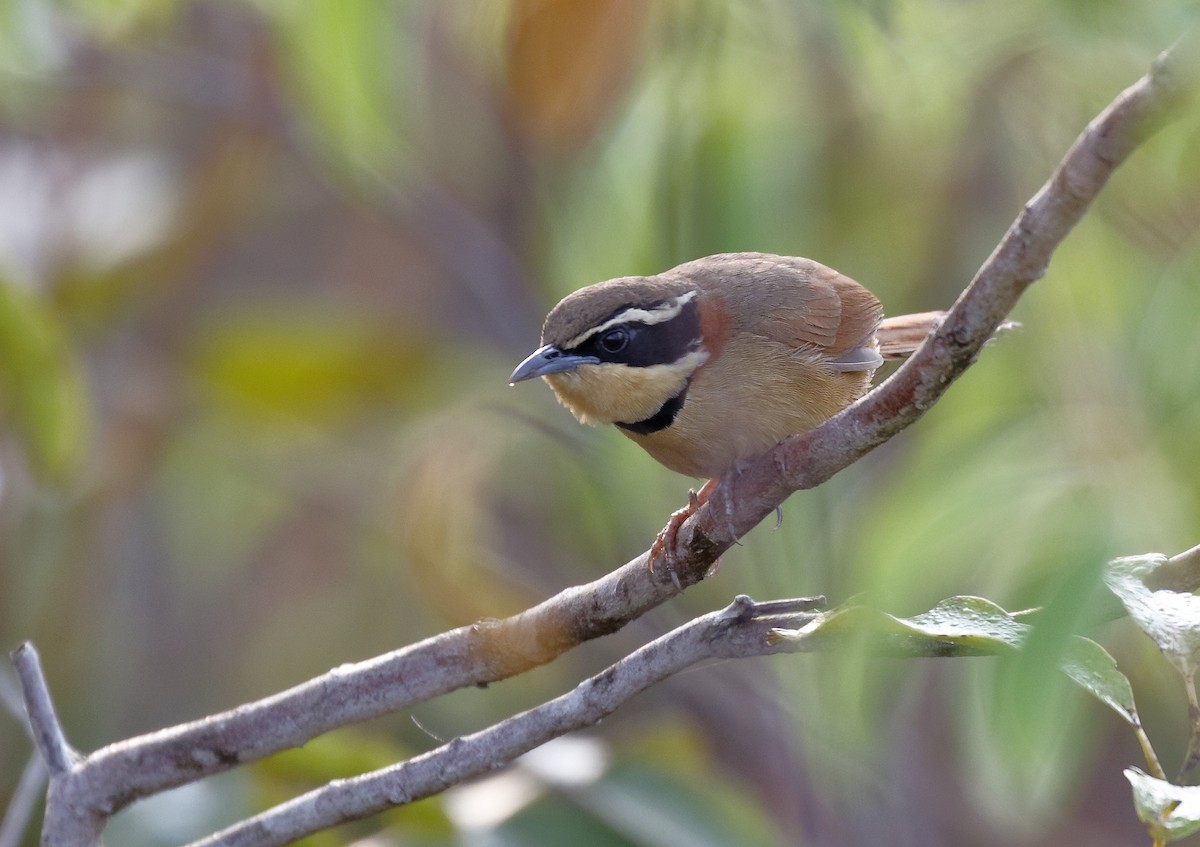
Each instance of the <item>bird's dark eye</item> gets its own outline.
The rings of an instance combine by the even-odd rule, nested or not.
[[[601,348],[609,353],[615,353],[620,351],[625,348],[629,340],[629,333],[623,328],[614,328],[604,333],[599,339]]]

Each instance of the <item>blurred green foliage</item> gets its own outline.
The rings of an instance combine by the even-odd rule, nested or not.
[[[38,642],[72,742],[84,749],[221,709],[478,617],[507,615],[643,551],[690,484],[658,467],[616,432],[580,429],[540,385],[504,386],[513,365],[536,344],[540,317],[563,294],[599,278],[655,271],[718,250],[761,250],[815,257],[868,285],[892,314],[947,306],[1086,122],[1198,17],[1187,0],[873,0],[809,3],[798,0],[446,0],[426,3],[323,0],[12,0],[0,6],[0,636]],[[329,845],[376,833],[381,843],[696,844],[698,827],[712,843],[1125,845],[1144,839],[1121,770],[1140,756],[1120,721],[1059,679],[1054,654],[1099,604],[1098,569],[1111,556],[1188,548],[1200,541],[1200,109],[1193,107],[1128,161],[1017,311],[1023,329],[1003,336],[918,425],[818,490],[791,498],[780,531],[760,526],[709,581],[632,627],[513,682],[455,695],[407,715],[341,733],[212,786],[209,806],[191,799],[197,833],[322,781],[415,752],[538,702],[675,623],[745,592],[760,598],[822,593],[910,615],[951,594],[982,594],[1009,608],[1049,607],[1029,649],[1001,659],[893,661],[843,655],[781,658],[707,668],[660,685],[597,730],[613,764],[603,777],[567,792],[552,787],[490,830],[473,829],[434,802],[312,841]],[[1169,771],[1186,744],[1178,687],[1156,651],[1120,622],[1090,629],[1134,679],[1144,719]],[[29,747],[16,720],[0,721],[0,798],[14,787]],[[173,839],[130,812],[119,841],[148,846]],[[647,758],[647,739],[672,739]]]
[[[79,366],[61,325],[36,297],[25,291],[0,282],[0,358],[5,364],[0,392],[4,405],[1,411],[17,433],[30,461],[52,482],[63,484],[80,461],[88,438],[89,416]]]

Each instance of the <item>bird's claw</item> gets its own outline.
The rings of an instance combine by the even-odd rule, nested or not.
[[[675,571],[676,557],[675,553],[678,532],[680,528],[699,506],[694,491],[689,491],[689,501],[688,505],[673,512],[667,523],[659,532],[650,549],[648,561],[648,566],[651,572],[655,571],[656,564],[661,560],[675,581],[679,582]]]
[[[655,571],[656,565],[661,559],[677,589],[683,590],[676,571],[676,552],[678,531],[687,520],[707,501],[718,480],[714,479],[705,484],[699,491],[689,489],[687,505],[673,512],[667,523],[658,534],[650,549],[648,560],[648,567],[651,572]],[[713,565],[707,575],[715,573],[720,566],[719,558]]]

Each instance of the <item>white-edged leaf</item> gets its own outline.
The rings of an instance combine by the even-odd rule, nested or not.
[[[1161,841],[1177,840],[1200,831],[1200,786],[1179,786],[1151,776],[1136,768],[1130,767],[1123,772],[1132,785],[1135,806],[1138,816],[1146,825],[1152,837]]]
[[[1104,581],[1111,591],[1119,598],[1134,621],[1153,639],[1170,662],[1187,678],[1192,678],[1200,661],[1200,596],[1168,590],[1151,591],[1144,582],[1145,578],[1157,568],[1168,561],[1162,554],[1147,554],[1142,556],[1119,558],[1109,563],[1104,574]]]

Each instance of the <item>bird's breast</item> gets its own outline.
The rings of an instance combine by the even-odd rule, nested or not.
[[[758,336],[742,334],[729,339],[722,354],[695,373],[683,405],[669,427],[647,434],[624,432],[669,469],[689,476],[715,478],[744,460],[760,454],[784,438],[814,428],[863,395],[870,385],[870,372],[839,372],[826,365],[820,351],[798,349]]]

